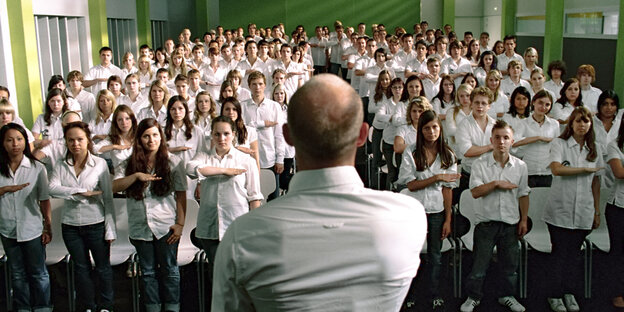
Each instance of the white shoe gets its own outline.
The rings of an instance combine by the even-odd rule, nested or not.
[[[567,312],[579,312],[580,310],[580,308],[573,294],[565,294],[563,300],[564,303],[567,310]]]
[[[472,312],[476,306],[477,306],[481,303],[480,302],[479,300],[475,300],[469,297],[468,297],[465,302],[461,305],[460,310],[462,312]]]
[[[526,310],[525,307],[518,302],[515,297],[511,296],[505,296],[507,297],[502,297],[498,299],[499,304],[506,306],[512,311],[515,312],[523,312]]]
[[[564,304],[562,299],[560,298],[548,298],[548,302],[551,310],[555,312],[567,312],[566,306]]]

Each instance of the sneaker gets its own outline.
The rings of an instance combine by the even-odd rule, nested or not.
[[[580,310],[580,308],[573,294],[565,294],[563,300],[564,303],[567,310],[567,312],[579,312]]]
[[[442,298],[434,298],[432,302],[432,310],[437,311],[443,311],[444,309],[445,302],[444,301]]]
[[[477,306],[481,303],[480,302],[479,300],[475,300],[472,298],[468,297],[465,302],[461,305],[460,310],[462,312],[472,312],[476,306]]]
[[[548,298],[548,302],[551,310],[555,312],[567,312],[567,310],[564,304],[562,299],[558,298]]]
[[[511,296],[505,296],[507,297],[502,297],[498,299],[499,304],[506,306],[512,311],[515,312],[523,312],[525,311],[525,307],[520,304],[516,299],[515,297]]]

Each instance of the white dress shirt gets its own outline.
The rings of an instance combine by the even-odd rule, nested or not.
[[[594,176],[602,174],[601,173],[586,173],[569,176],[554,176],[552,182],[549,203],[545,208],[543,219],[545,222],[556,226],[571,229],[584,229],[588,230],[592,228],[595,210],[594,205],[594,198],[592,194],[592,181]],[[595,160],[591,162],[586,159],[589,152],[589,148],[585,145],[581,151],[580,146],[572,136],[567,141],[560,138],[555,138],[551,143],[550,155],[549,157],[551,162],[558,162],[565,166],[574,167],[590,167],[595,168],[604,167],[604,162],[600,145],[596,143],[597,155]]]
[[[144,199],[138,201],[131,197],[127,197],[127,206],[129,226],[129,238],[137,240],[152,241],[154,236],[158,239],[162,238],[170,231],[170,227],[176,223],[177,213],[177,207],[175,197],[175,192],[180,191],[187,191],[187,182],[184,165],[176,155],[169,154],[170,175],[172,183],[170,192],[166,195],[161,197],[152,195],[149,182],[144,191]],[[127,165],[127,161],[120,165],[120,170],[116,170],[115,175],[115,179],[124,178]]]
[[[598,103],[598,99],[602,92],[601,90],[592,86],[587,90],[582,90],[581,88],[582,99],[583,105],[587,107],[593,114],[596,114],[598,111],[597,107]]]
[[[309,44],[317,44],[319,47],[311,47],[310,49],[313,59],[315,66],[326,66],[326,57],[325,50],[329,45],[329,40],[324,37],[319,38],[315,36],[309,39]]]
[[[396,128],[389,119],[393,118],[398,109],[399,106],[406,105],[400,101],[397,103],[391,98],[384,101],[381,107],[374,117],[373,124],[376,129],[383,130],[383,134],[382,137],[384,142],[392,145],[394,141],[394,137],[396,136]]]
[[[471,63],[466,59],[460,56],[459,64],[450,57],[443,61],[440,65],[441,73],[447,74],[468,73],[472,73],[472,67]],[[460,76],[454,79],[455,88],[458,88],[462,81],[465,76]]]
[[[52,114],[50,116],[50,124],[48,125],[44,120],[44,114],[40,114],[35,121],[32,128],[32,133],[38,133],[41,135],[41,139],[46,140],[52,140],[57,139],[64,138],[64,134],[61,121],[61,114],[57,117]],[[38,137],[34,139],[40,139]]]
[[[256,162],[251,156],[232,147],[229,152],[222,157],[218,156],[213,147],[208,153],[200,152],[186,166],[187,174],[193,178],[197,177],[200,183],[202,198],[197,222],[196,237],[206,239],[221,240],[228,226],[238,217],[249,211],[249,202],[264,199],[260,189],[259,172]],[[246,169],[245,173],[234,176],[221,175],[207,176],[202,175],[198,169],[209,167]]]
[[[203,151],[207,145],[209,149],[209,141],[207,144],[204,134],[203,129],[199,127],[194,126],[191,131],[192,137],[188,140],[185,135],[186,127],[187,126],[183,125],[180,128],[172,127],[171,134],[171,139],[167,141],[167,145],[169,149],[177,147],[190,147],[191,149],[182,152],[172,153],[181,159],[181,161],[185,164],[192,159],[193,159],[198,152]]]
[[[527,90],[531,90],[531,87],[528,81],[519,78],[519,82],[517,84],[512,81],[510,77],[507,77],[502,80],[500,85],[500,89],[509,100],[514,90],[518,87],[522,86],[526,88]]]
[[[8,238],[15,239],[19,242],[29,241],[42,235],[43,227],[43,217],[40,208],[39,201],[49,200],[48,180],[45,168],[42,164],[36,161],[32,161],[24,155],[20,164],[14,173],[10,168],[8,178],[0,174],[0,187],[12,185],[19,185],[29,183],[29,185],[19,191],[6,193],[0,197],[0,234]]]
[[[111,159],[113,168],[117,168],[121,163],[130,157],[133,151],[133,146],[127,149],[119,150],[114,149],[108,152],[104,153],[97,152],[103,147],[113,145],[109,136],[94,145],[94,150],[96,154],[106,154],[105,159]],[[132,142],[122,142],[119,144],[126,145],[132,145]]]
[[[79,104],[83,119],[84,122],[88,123],[95,117],[96,113],[95,101],[95,97],[92,93],[85,91],[87,90],[82,89],[79,94],[73,95],[70,88],[67,88],[66,90],[68,94],[72,96]]]
[[[538,141],[533,143],[527,144],[520,147],[523,159],[527,165],[529,175],[550,175],[551,173],[549,166],[551,161],[547,156],[550,152],[551,142]],[[533,117],[523,119],[524,125],[522,129],[521,137],[525,138],[537,136],[542,136],[554,139],[559,136],[559,123],[555,120],[545,115],[545,119],[542,125],[536,122]]]
[[[413,146],[403,152],[401,165],[397,182],[401,184],[406,184],[414,180],[425,180],[438,174],[457,174],[457,164],[455,161],[448,169],[443,169],[439,153],[432,165],[422,171],[418,171],[412,154]],[[426,213],[438,213],[444,211],[444,202],[442,192],[442,187],[455,188],[457,183],[449,183],[440,181],[432,184],[422,189],[403,193],[410,196],[420,201],[424,206]]]
[[[302,310],[335,311],[399,311],[419,265],[419,254],[426,236],[426,218],[423,207],[417,200],[405,195],[366,189],[354,168],[346,166],[296,172],[287,194],[236,219],[226,231],[216,256],[212,311],[289,311]]]
[[[133,102],[129,95],[122,95],[120,99],[118,104],[121,105],[125,105],[131,108],[135,115],[142,109],[148,107],[149,107],[149,102],[146,96],[141,93],[140,92]]]
[[[406,64],[405,69],[406,70],[408,70],[412,72],[428,74],[429,72],[426,64],[427,62],[427,58],[424,58],[422,62],[421,62],[416,58],[418,57],[415,57],[411,59],[411,61]],[[405,77],[400,77],[403,78]]]
[[[261,168],[269,168],[277,164],[283,164],[284,154],[284,140],[282,132],[281,115],[281,109],[278,103],[265,98],[262,102],[257,104],[251,99],[242,103],[243,118],[246,126],[256,128],[258,136],[259,160]],[[279,123],[274,126],[267,127],[265,123],[267,120]]]
[[[487,124],[484,132],[477,123],[472,114],[471,114],[458,124],[455,136],[457,149],[458,154],[462,155],[462,169],[470,174],[472,163],[481,156],[471,157],[465,156],[466,152],[473,146],[485,146],[491,144],[490,140],[492,128],[497,121],[488,115],[487,118]]]
[[[97,119],[92,120],[89,124],[89,128],[91,132],[91,136],[100,135],[109,135],[113,120],[113,116],[112,112],[106,120],[100,118],[99,123],[96,121]]]
[[[364,90],[360,89],[360,96],[364,95],[370,97],[374,96],[375,90],[379,75],[383,70],[387,70],[391,77],[396,77],[395,73],[393,69],[386,66],[380,67],[376,64],[373,65],[365,69],[366,73],[365,74],[364,79],[366,86],[366,91],[362,92]],[[371,102],[369,99],[369,103]]]
[[[401,137],[404,141],[406,146],[414,145],[416,143],[417,139],[417,130],[413,125],[409,124],[405,124],[397,128],[395,137]],[[404,153],[408,151],[407,147]]]
[[[62,223],[73,226],[82,226],[96,224],[101,222],[105,222],[105,240],[112,240],[116,238],[115,214],[114,209],[111,177],[106,161],[102,158],[93,155],[88,152],[86,163],[79,176],[76,176],[74,166],[69,164],[64,158],[57,161],[50,179],[50,195],[59,198],[64,199],[64,204],[62,212]],[[74,194],[100,190],[103,193],[99,195],[86,197],[81,195],[74,195]]]
[[[216,70],[211,66],[207,66],[203,75],[202,78],[203,81],[211,83],[207,85],[205,90],[209,92],[213,99],[219,99],[219,93],[221,86],[225,79],[230,69],[223,66],[218,66]]]
[[[476,223],[494,221],[498,221],[510,224],[517,224],[520,220],[520,216],[518,198],[529,195],[530,189],[528,186],[528,172],[526,164],[521,160],[510,154],[508,160],[503,167],[494,159],[493,152],[486,155],[476,160],[473,164],[470,179],[470,190],[482,185],[497,180],[504,180],[519,186],[511,190],[505,190],[497,188],[488,194],[476,199],[475,210]]]
[[[561,120],[565,120],[567,121],[570,115],[573,111],[575,107],[569,103],[567,101],[565,105],[557,102],[556,102],[552,104],[551,112],[550,110],[549,116],[554,119],[558,121]],[[562,133],[566,126],[566,124],[560,124],[560,130]]]
[[[497,68],[502,71],[507,71],[509,62],[513,60],[515,60],[521,63],[523,68],[527,67],[526,66],[523,57],[517,53],[513,52],[515,53],[510,57],[509,57],[504,53],[501,54],[497,56]]]
[[[441,78],[439,75],[438,78],[435,82],[428,78],[423,80],[422,79],[422,83],[426,98],[431,102],[433,98],[434,97],[438,94],[440,86]]]
[[[105,78],[107,79],[114,75],[116,75],[123,79],[124,79],[122,70],[114,64],[110,64],[106,67],[100,64],[90,68],[88,72],[85,74],[84,79],[85,81],[93,80],[97,78]],[[96,95],[99,91],[107,88],[107,80],[102,82],[97,82],[91,86],[91,92]]]
[[[546,89],[556,94],[556,97],[552,99],[555,101],[560,97],[560,90],[562,89],[564,82],[562,81],[561,80],[559,84],[555,83],[553,80],[549,80],[544,83],[544,89]]]
[[[492,102],[491,105],[490,109],[488,111],[488,115],[492,117],[493,118],[498,119],[497,114],[502,113],[507,113],[509,109],[510,103],[508,98],[503,92],[503,91],[499,88],[498,94],[495,101]]]
[[[144,119],[150,118],[154,118],[164,130],[165,124],[166,126],[167,109],[166,105],[161,106],[160,110],[158,112],[158,116],[156,116],[155,112],[152,105],[149,106],[144,108],[140,110],[136,117],[137,121],[137,124],[141,122]]]
[[[613,184],[613,189],[610,196],[608,202],[620,208],[624,208],[624,179],[616,178]],[[624,166],[624,154],[618,146],[616,141],[611,141],[607,147],[608,151],[606,160],[609,162],[614,159],[619,160]]]

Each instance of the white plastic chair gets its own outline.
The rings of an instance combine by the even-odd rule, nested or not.
[[[276,187],[275,175],[273,171],[269,169],[260,169],[260,182],[261,192],[264,198],[262,203],[266,203],[268,196],[274,192]]]
[[[592,244],[594,246],[600,250],[607,253],[610,251],[610,243],[606,221],[605,214],[606,207],[611,191],[603,188],[601,189],[600,206],[601,213],[600,220],[600,226],[589,234],[587,238]]]

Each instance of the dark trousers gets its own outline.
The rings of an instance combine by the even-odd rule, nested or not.
[[[519,248],[517,232],[517,225],[491,221],[477,224],[474,231],[473,266],[466,283],[466,289],[468,296],[479,301],[483,296],[482,286],[493,254],[493,247],[496,246],[500,265],[503,277],[503,282],[499,290],[499,297],[515,295],[517,282],[517,271],[519,260]]]
[[[280,174],[276,173],[275,168],[275,166],[274,166],[267,168],[262,168],[264,169],[268,169],[274,172],[275,176],[276,186],[275,191],[268,196],[267,201],[269,201],[279,197],[280,191]]]
[[[105,241],[105,226],[103,222],[91,225],[77,226],[62,224],[62,234],[65,245],[74,262],[78,299],[84,304],[86,309],[90,309],[94,310],[97,308],[95,290],[95,284],[90,276],[92,268],[90,252],[95,263],[95,270],[99,278],[100,298],[100,308],[112,310],[114,303],[113,278],[113,271],[110,262],[110,244]]]
[[[569,229],[556,226],[547,223],[548,229],[550,235],[552,247],[552,264],[550,278],[553,283],[548,297],[555,298],[562,298],[564,294],[572,293],[578,288],[575,281],[579,278],[571,278],[570,270],[580,267],[580,250],[585,238],[592,230],[574,229]]]
[[[324,64],[323,66],[316,65],[313,66],[314,70],[314,75],[317,75],[322,73],[326,73],[327,72],[327,68]]]
[[[439,281],[441,262],[441,249],[443,240],[441,239],[442,229],[445,219],[445,212],[427,214],[428,233],[427,234],[427,254],[428,260],[431,270],[429,291],[432,298],[439,297],[439,289],[440,281]]]
[[[284,170],[279,176],[279,184],[280,188],[287,191],[289,186],[290,180],[291,180],[293,175],[292,171],[294,167],[294,158],[284,158]]]
[[[341,73],[343,80],[350,82],[347,78],[348,68],[344,67],[341,67]]]
[[[330,63],[330,73],[337,75],[339,74],[339,71],[341,67],[341,64],[334,63]]]
[[[611,297],[624,296],[624,208],[621,208],[612,204],[607,204],[605,215],[610,241],[610,247],[609,258],[611,271],[610,272],[611,284],[609,289],[612,291]]]
[[[393,145],[383,142],[382,151],[383,155],[386,160],[386,164],[388,169],[388,172],[386,180],[386,190],[392,190],[392,184],[397,180],[398,176],[398,169],[394,165],[392,160],[394,156],[394,152]]]

